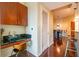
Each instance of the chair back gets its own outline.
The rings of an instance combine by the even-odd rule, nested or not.
[[[27,46],[26,47],[26,43],[22,43],[18,45],[14,45],[14,48],[19,49],[17,50],[24,51],[25,50]]]

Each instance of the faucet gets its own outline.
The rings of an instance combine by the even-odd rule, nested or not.
[[[4,30],[3,28],[0,29],[1,33],[0,31],[2,37]]]
[[[12,36],[15,36],[16,34],[15,30],[14,32],[13,30]]]

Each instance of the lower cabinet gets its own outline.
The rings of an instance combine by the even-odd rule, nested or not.
[[[13,46],[11,46],[9,47],[0,49],[0,57],[10,57],[10,56],[15,54],[15,52],[13,52],[13,48],[14,50]],[[18,49],[22,51],[27,49],[27,44],[25,43],[19,43],[21,44],[15,45],[16,50],[17,49]]]
[[[13,47],[7,47],[9,48],[0,49],[0,54],[1,52],[0,57],[7,57],[11,56],[11,52],[12,54]]]

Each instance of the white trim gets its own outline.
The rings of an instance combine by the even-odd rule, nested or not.
[[[41,28],[43,24],[42,25],[43,21],[42,17],[43,18],[42,16],[42,12],[45,11],[47,13],[48,17],[47,16],[48,20],[48,27],[47,25],[48,30],[47,28],[48,32],[49,33],[49,12],[46,8],[42,6],[41,11],[41,21],[42,19],[41,24]],[[49,46],[49,35],[48,33],[48,39],[47,48],[44,49],[44,50],[48,48]],[[42,32],[41,34],[41,39],[42,39]],[[43,51],[43,46],[42,48],[42,53]],[[42,40],[41,40],[41,41],[42,41]]]

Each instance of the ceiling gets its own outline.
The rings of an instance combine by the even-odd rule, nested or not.
[[[50,10],[51,10],[64,6],[70,4],[70,2],[41,2]]]
[[[66,8],[58,10],[57,10],[53,12],[54,17],[55,19],[59,19],[63,18],[74,15],[74,9],[70,8]]]
[[[68,2],[43,2],[43,3],[47,8],[53,12],[54,17],[55,18],[57,19],[62,18],[73,15],[74,13],[74,9],[70,7],[65,7],[63,6],[67,6],[72,3]],[[55,11],[53,11],[53,10],[54,10]]]

